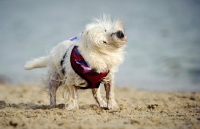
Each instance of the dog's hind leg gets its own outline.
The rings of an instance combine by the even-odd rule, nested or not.
[[[77,100],[78,96],[77,93],[77,88],[74,86],[68,86],[69,90],[69,94],[70,96],[69,101],[67,103],[66,110],[74,110],[79,108]]]
[[[101,96],[100,92],[100,88],[101,87],[92,89],[93,96],[100,107],[105,108],[107,108],[107,104],[103,99]]]
[[[60,85],[60,77],[58,73],[56,72],[51,72],[50,77],[48,83],[49,90],[50,100],[50,107],[52,107],[52,108],[56,106],[56,92],[58,88]]]

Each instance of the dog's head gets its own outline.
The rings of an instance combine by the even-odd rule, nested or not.
[[[125,47],[124,46],[127,41],[127,35],[125,34],[124,25],[120,20],[112,21],[111,21],[109,17],[105,16],[102,17],[104,18],[98,19],[94,19],[94,22],[90,24],[86,25],[86,28],[83,34],[84,39],[86,44],[85,45],[89,48],[100,51],[110,51]]]

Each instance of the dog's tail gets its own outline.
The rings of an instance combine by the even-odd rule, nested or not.
[[[43,57],[37,58],[29,61],[27,62],[26,63],[24,67],[25,70],[30,70],[36,68],[40,68],[47,67],[49,63],[49,56],[45,56]]]

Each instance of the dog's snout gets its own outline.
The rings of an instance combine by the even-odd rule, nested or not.
[[[117,37],[121,39],[122,38],[124,38],[124,33],[120,30],[116,32]]]

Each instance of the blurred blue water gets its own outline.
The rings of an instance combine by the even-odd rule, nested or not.
[[[107,0],[97,1],[93,0],[77,1],[66,0],[52,1],[47,0],[42,1],[10,0],[0,0],[0,74],[6,76],[12,80],[12,83],[33,82],[39,78],[40,74],[44,74],[47,69],[37,69],[30,71],[23,70],[23,66],[26,61],[36,57],[46,55],[51,48],[60,42],[67,39],[72,36],[76,36],[83,30],[85,25],[90,22],[92,18],[100,16],[101,13],[110,14],[112,18],[121,18],[125,23],[126,27],[126,31],[129,36],[126,51],[125,62],[120,67],[115,79],[117,86],[132,86],[139,89],[162,90],[200,91],[200,17],[200,2],[197,0],[129,0],[123,1],[115,0],[105,1]]]

